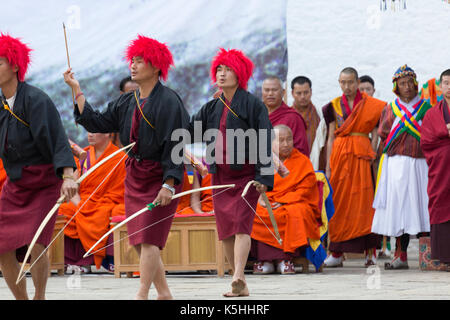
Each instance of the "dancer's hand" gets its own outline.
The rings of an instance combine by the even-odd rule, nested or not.
[[[72,72],[72,68],[68,68],[63,74],[64,78],[64,80],[68,86],[72,88],[74,91],[78,88],[80,88],[80,85],[78,81],[74,76],[74,73]]]
[[[62,185],[60,193],[65,196],[65,200],[68,201],[74,197],[78,192],[78,187],[79,187],[75,180],[72,178],[65,178]]]

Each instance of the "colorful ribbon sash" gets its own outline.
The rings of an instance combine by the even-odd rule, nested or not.
[[[429,105],[426,101],[422,99],[416,103],[413,107],[413,113],[409,112],[407,108],[400,103],[399,99],[397,99],[390,104],[390,105],[395,116],[399,118],[400,121],[398,123],[391,131],[388,136],[383,150],[384,154],[388,149],[394,140],[399,137],[402,133],[406,131],[419,141],[420,141],[421,133],[420,135],[421,127],[419,123],[418,123],[423,117],[425,113],[428,109]]]

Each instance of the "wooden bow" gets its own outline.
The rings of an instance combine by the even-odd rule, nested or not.
[[[53,207],[48,213],[40,225],[35,234],[31,242],[25,255],[16,283],[17,284],[22,280],[25,275],[24,269],[32,250],[34,247],[37,240],[43,231],[45,227],[52,217],[56,212],[62,203],[66,200],[64,194],[58,198],[56,203]],[[106,162],[121,152],[127,149],[131,148],[136,144],[134,142],[116,151],[99,162],[92,167],[86,172],[76,181],[78,185],[85,179],[94,171]],[[34,264],[40,257],[30,266],[29,270]]]
[[[241,196],[246,202],[266,227],[275,238],[280,245],[282,245],[282,241],[281,237],[279,233],[278,227],[272,208],[270,203],[265,192],[261,193],[261,195],[266,205],[268,211],[272,226],[273,226],[275,232],[275,236],[272,232],[262,219],[250,205],[245,199],[245,195],[246,195],[250,186],[253,185],[256,187],[262,184],[259,183],[259,182],[252,180],[247,183],[247,184],[244,189],[241,195]]]
[[[83,258],[86,258],[99,243],[101,242],[116,230],[123,226],[128,222],[134,219],[143,213],[147,211],[151,211],[155,207],[159,205],[159,203],[150,203],[143,208],[138,211],[134,213],[111,229],[100,238],[84,255]],[[236,184],[231,184],[227,185],[218,185],[199,188],[194,189],[179,193],[172,196],[172,200],[192,193],[199,192],[207,190],[215,189],[228,188],[234,188]]]

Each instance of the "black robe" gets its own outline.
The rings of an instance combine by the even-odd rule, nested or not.
[[[175,184],[179,184],[183,177],[184,166],[182,162],[174,163],[171,156],[173,148],[180,143],[184,143],[183,138],[171,140],[172,132],[177,129],[187,129],[189,122],[189,117],[181,99],[175,91],[163,85],[158,81],[144,105],[142,110],[146,118],[154,128],[147,123],[143,117],[140,121],[137,152],[130,151],[129,155],[139,160],[146,159],[160,162],[163,169],[163,181],[170,177],[175,178]],[[129,92],[122,95],[108,104],[107,109],[103,112],[94,111],[86,100],[82,115],[78,109],[78,105],[74,110],[76,122],[80,124],[88,131],[94,133],[99,132],[104,133],[119,132],[120,141],[124,146],[129,145],[133,114],[137,107],[135,92]],[[139,91],[136,95],[139,99]]]
[[[3,107],[3,103],[7,105],[6,98],[2,96],[3,102],[0,107],[0,156],[3,161],[4,167],[8,176],[11,181],[16,181],[22,178],[22,167],[45,164],[53,164],[56,176],[62,176],[64,166],[76,168],[70,145],[64,129],[62,123],[60,116],[52,100],[41,90],[24,82],[19,82],[17,89],[16,96],[13,108],[13,112],[22,120],[30,126],[28,127],[17,119],[7,110]]]
[[[235,151],[233,162],[230,166],[231,170],[242,171],[243,165],[238,163],[238,158],[245,158],[246,163],[249,163],[250,156],[256,149],[257,157],[255,167],[255,180],[267,186],[269,191],[273,189],[273,183],[274,179],[272,165],[272,161],[264,163],[260,157],[260,152],[259,148],[265,148],[261,151],[271,159],[272,153],[271,143],[272,139],[271,132],[273,128],[270,121],[267,109],[263,102],[250,93],[240,88],[238,88],[231,102],[230,107],[236,115],[231,112],[227,114],[226,125],[227,129],[237,130],[241,129],[245,131],[249,129],[254,129],[257,131],[261,129],[266,129],[267,134],[261,137],[258,134],[258,143],[255,149],[249,145],[249,140],[245,139],[244,150],[245,154],[243,156],[239,151],[237,137],[235,137],[233,142]],[[198,140],[198,132],[195,132],[198,125],[197,121],[201,123],[202,135],[209,129],[219,129],[220,121],[224,106],[221,100],[218,98],[208,102],[193,116],[189,127],[191,136]],[[214,146],[216,137],[213,137],[206,142],[208,149]],[[210,173],[216,173],[216,163],[214,159],[214,163],[208,163],[210,168]],[[227,140],[227,149],[231,142]],[[212,156],[216,157],[215,152],[211,152]],[[224,102],[225,100],[223,93],[221,97]],[[269,169],[264,174],[263,169]],[[270,170],[272,174],[267,174]]]

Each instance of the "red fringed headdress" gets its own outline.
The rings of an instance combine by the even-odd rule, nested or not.
[[[210,71],[210,75],[213,83],[217,83],[216,74],[216,70],[219,65],[225,65],[232,69],[235,73],[238,79],[239,85],[242,88],[246,90],[247,86],[249,80],[252,75],[254,66],[251,60],[247,57],[246,57],[242,51],[234,49],[227,50],[220,48],[219,52],[213,59]]]
[[[166,45],[155,40],[141,35],[138,35],[137,39],[131,41],[129,45],[126,50],[126,59],[131,66],[132,58],[139,56],[143,58],[146,63],[150,63],[154,67],[160,69],[160,76],[165,82],[167,79],[169,70],[174,64],[172,55],[170,51]]]
[[[11,67],[18,66],[18,71],[17,73],[19,82],[23,82],[30,62],[30,53],[32,50],[18,39],[2,33],[0,36],[0,56],[6,58],[11,66]]]

